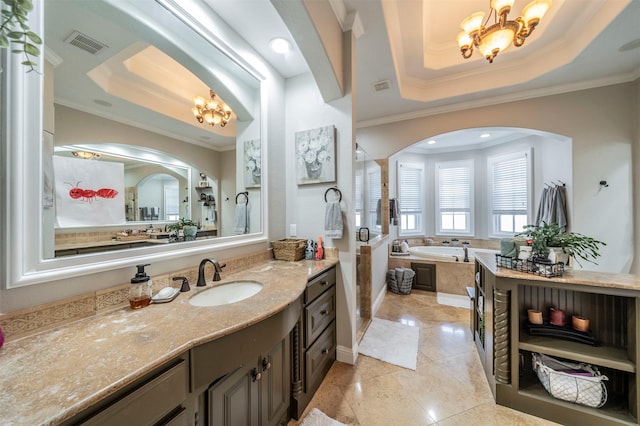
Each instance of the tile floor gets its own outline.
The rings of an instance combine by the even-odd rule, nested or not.
[[[434,293],[414,291],[409,295],[387,294],[376,316],[380,318],[403,323],[421,328],[416,372],[361,355],[354,366],[336,361],[306,410],[316,407],[329,416],[348,425],[374,426],[379,425],[437,425],[441,426],[462,425],[552,425],[556,424],[533,416],[496,405],[484,375],[471,335],[468,310],[438,305]],[[297,426],[297,422],[291,421],[288,426]]]

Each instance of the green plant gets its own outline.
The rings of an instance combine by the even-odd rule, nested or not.
[[[168,225],[167,228],[170,230],[178,230],[184,227],[185,226],[194,226],[198,227],[196,223],[189,219],[181,218],[179,221]]]
[[[525,231],[517,235],[522,236],[532,241],[532,251],[534,256],[547,258],[550,247],[561,247],[563,252],[573,257],[580,264],[578,258],[593,263],[596,258],[600,256],[599,250],[600,246],[606,245],[606,243],[578,233],[570,232],[566,232],[564,228],[555,223],[549,224],[545,222],[541,225],[529,225],[525,226]]]
[[[38,46],[42,44],[42,39],[37,34],[30,30],[28,23],[28,14],[33,8],[31,0],[1,0],[7,6],[2,8],[0,26],[0,48],[8,48],[11,43],[22,46],[21,50],[17,48],[12,50],[13,53],[22,53],[26,57],[22,64],[30,69],[27,72],[35,71],[37,64],[33,59],[40,56],[40,49]]]

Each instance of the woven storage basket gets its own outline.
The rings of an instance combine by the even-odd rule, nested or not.
[[[272,246],[275,259],[279,260],[296,261],[303,259],[306,245],[306,240],[302,239],[283,239],[281,240],[273,241]]]
[[[609,379],[600,373],[597,368],[585,363],[572,363],[558,360],[544,354],[532,353],[532,360],[533,368],[543,386],[553,397],[583,405],[598,408],[602,407],[607,401],[607,391],[604,381]]]

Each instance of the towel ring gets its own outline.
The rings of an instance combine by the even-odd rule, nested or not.
[[[339,198],[338,202],[341,202],[342,198],[342,194],[340,190],[336,187],[330,187],[325,191],[324,198],[325,202],[327,202],[327,194],[331,191],[337,192]]]
[[[248,192],[246,190],[245,192],[241,192],[236,195],[235,203],[238,204],[238,197],[244,194],[246,201],[245,205],[246,204],[248,205],[249,200],[248,196]]]

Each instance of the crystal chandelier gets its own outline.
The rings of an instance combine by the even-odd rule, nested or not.
[[[210,99],[207,100],[200,96],[196,96],[193,100],[195,105],[192,109],[192,111],[199,123],[205,122],[212,126],[219,125],[223,127],[229,122],[232,111],[230,107],[223,102],[216,99],[216,95],[214,91],[210,89]]]
[[[551,5],[552,0],[534,0],[523,9],[522,15],[513,20],[508,20],[507,16],[510,12],[515,0],[490,0],[490,12],[485,21],[485,12],[477,12],[464,19],[461,24],[463,31],[456,37],[463,57],[468,60],[476,47],[491,64],[498,53],[504,51],[512,42],[515,47],[523,46],[526,38],[531,34]],[[495,23],[488,25],[489,21],[493,14]]]

